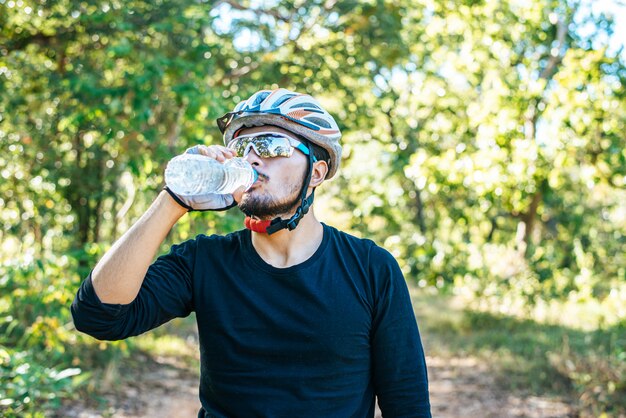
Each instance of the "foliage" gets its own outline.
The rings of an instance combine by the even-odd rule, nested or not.
[[[284,87],[314,94],[337,118],[344,134],[344,159],[340,177],[322,186],[315,205],[323,220],[380,242],[395,254],[407,276],[421,286],[468,294],[498,311],[511,306],[533,309],[556,301],[614,307],[593,325],[612,326],[626,318],[622,303],[626,292],[626,148],[623,134],[626,130],[626,70],[623,55],[608,47],[613,24],[608,16],[592,13],[575,0],[479,1],[421,0],[218,2],[179,0],[119,2],[0,0],[0,263],[0,326],[5,333],[3,370],[15,377],[22,364],[31,364],[30,373],[50,393],[72,387],[69,378],[55,380],[61,371],[78,367],[83,358],[75,355],[85,343],[99,353],[98,345],[73,332],[67,308],[76,289],[98,258],[143,213],[161,187],[164,163],[191,144],[220,142],[214,119],[260,88]],[[197,213],[181,220],[164,245],[203,233],[231,231],[241,226],[241,213]],[[112,352],[123,353],[126,348],[113,346]]]
[[[58,259],[50,255],[46,263],[26,258],[0,264],[0,334],[2,338],[0,342],[0,410],[3,416],[25,416],[58,407],[63,398],[69,398],[76,395],[76,389],[81,388],[93,374],[89,370],[96,364],[102,364],[124,355],[127,349],[125,343],[101,344],[76,333],[72,327],[69,308],[79,278],[75,272],[67,276],[67,270],[75,271],[76,267],[69,257],[63,256]]]
[[[61,370],[44,366],[42,361],[30,356],[28,352],[6,351],[2,349],[3,362],[0,366],[2,370],[3,387],[0,391],[1,402],[0,409],[5,417],[22,416],[29,412],[47,410],[60,406],[61,399],[71,396],[72,391],[90,377],[90,373],[81,373],[81,368],[69,368]]]
[[[531,320],[524,320],[511,316],[478,311],[460,307],[456,298],[427,295],[414,298],[416,313],[421,320],[420,329],[428,336],[426,350],[439,356],[453,355],[460,352],[468,356],[476,356],[489,363],[492,370],[496,370],[499,374],[498,383],[502,388],[518,390],[528,394],[553,395],[578,399],[577,409],[581,416],[620,416],[626,413],[626,373],[625,360],[626,335],[623,324],[592,331],[587,331]]]

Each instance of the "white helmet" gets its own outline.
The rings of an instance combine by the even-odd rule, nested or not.
[[[218,127],[223,134],[225,144],[229,143],[238,130],[247,127],[266,125],[273,125],[281,127],[301,136],[313,143],[327,150],[330,157],[329,170],[325,178],[333,178],[340,164],[342,148],[339,142],[341,133],[335,120],[314,98],[307,94],[301,94],[281,88],[274,90],[262,90],[254,94],[250,98],[239,103],[233,110],[217,120]]]

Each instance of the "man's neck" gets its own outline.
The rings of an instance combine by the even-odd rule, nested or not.
[[[285,268],[302,263],[311,257],[315,252],[321,243],[323,238],[323,228],[320,222],[316,219],[312,209],[308,214],[303,217],[297,227],[293,230],[283,229],[271,235],[263,233],[252,232],[252,243],[259,256],[267,263],[278,268]]]

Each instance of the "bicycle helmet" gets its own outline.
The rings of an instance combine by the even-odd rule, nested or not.
[[[241,128],[265,125],[275,125],[288,130],[327,150],[330,156],[329,170],[325,178],[329,179],[333,177],[339,168],[342,148],[339,142],[341,135],[338,125],[332,116],[310,95],[297,93],[283,88],[272,90],[262,90],[254,94],[250,98],[239,103],[234,109],[217,120],[218,127],[223,134],[226,146]]]

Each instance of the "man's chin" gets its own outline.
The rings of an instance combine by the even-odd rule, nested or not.
[[[277,204],[257,195],[254,195],[248,191],[243,193],[242,198],[239,202],[238,206],[241,211],[247,216],[262,220],[271,220],[277,217],[289,217],[291,213],[295,213],[297,206],[297,202],[291,202],[288,204]]]
[[[250,190],[248,190],[241,195],[241,199],[238,204],[238,208],[247,216],[259,219],[262,219],[262,212],[264,212],[263,208],[259,201],[253,196]]]

